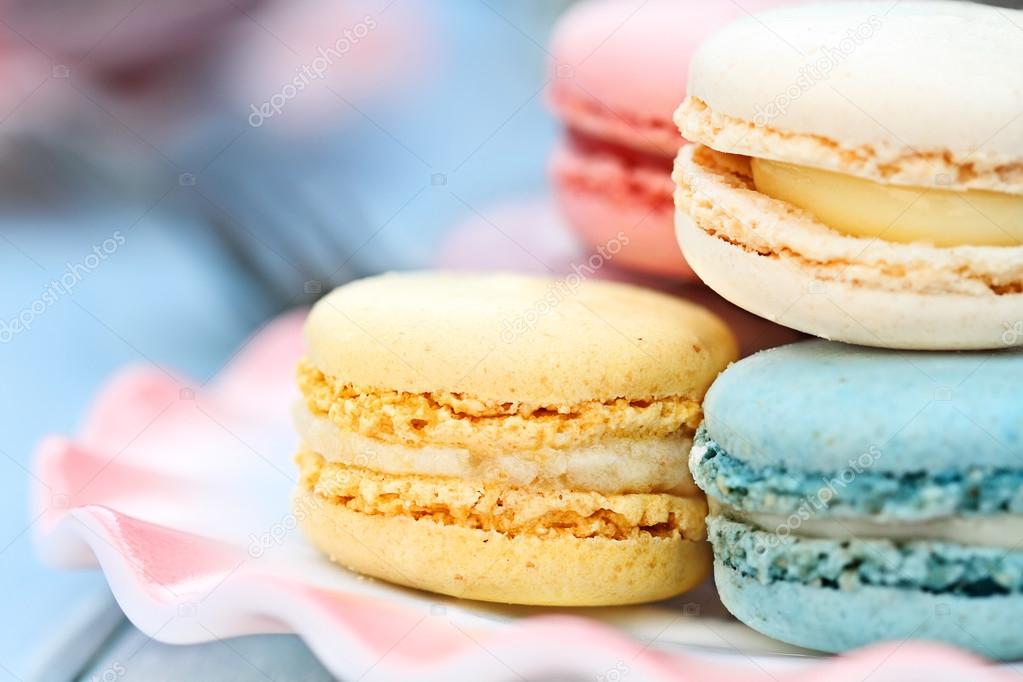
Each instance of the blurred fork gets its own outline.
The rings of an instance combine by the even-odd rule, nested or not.
[[[261,292],[274,311],[308,303],[332,288],[370,273],[358,256],[371,235],[371,225],[359,202],[343,186],[343,179],[318,174],[315,165],[276,170],[281,161],[267,150],[232,162],[225,169],[202,174],[200,178],[184,172],[176,180],[182,191],[165,206],[214,233],[235,266]],[[110,203],[153,194],[173,180],[162,167],[140,164],[125,172],[125,164],[38,136],[26,135],[1,140],[5,153],[0,166],[0,197],[9,203],[32,201],[39,203],[66,201],[75,196]],[[326,184],[332,188],[328,198],[321,189]]]
[[[334,287],[367,274],[356,257],[366,239],[369,223],[359,204],[344,194],[329,202],[307,184],[295,182],[278,173],[261,170],[247,175],[204,178],[194,186],[196,207],[201,216],[217,235],[236,264],[275,306],[278,310],[309,303]]]

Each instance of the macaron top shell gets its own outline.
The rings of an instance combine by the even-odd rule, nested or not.
[[[519,275],[440,272],[391,273],[358,281],[337,289],[314,306],[304,328],[309,360],[321,371],[355,386],[421,393],[445,391],[483,400],[558,406],[583,402],[682,396],[699,400],[721,368],[736,357],[736,341],[722,322],[704,309],[669,296],[629,285],[586,280],[574,274],[559,280]]]
[[[1019,380],[1023,375],[1023,353],[1008,351],[990,353],[902,352],[854,346],[815,340],[764,351],[733,365],[712,386],[703,405],[708,435],[730,455],[756,467],[781,466],[790,470],[827,473],[855,469],[862,454],[869,454],[870,471],[898,473],[956,471],[969,467],[1023,469],[1023,402],[1019,396]]]
[[[735,22],[708,39],[692,60],[687,92],[719,114],[789,132],[823,136],[844,148],[871,145],[929,152],[949,150],[956,154],[995,154],[1003,160],[1023,161],[1023,64],[1023,12],[964,2],[920,1],[905,2],[857,2],[825,3],[773,10]]]
[[[780,0],[743,0],[745,10],[736,3],[710,3],[670,0],[596,0],[577,4],[562,17],[551,39],[552,79],[549,96],[552,106],[565,122],[592,135],[651,152],[672,155],[683,142],[672,120],[672,113],[683,98],[690,59],[702,39],[712,31],[749,11],[755,11],[780,4]]]

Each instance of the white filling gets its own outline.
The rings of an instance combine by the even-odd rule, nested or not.
[[[414,448],[399,444],[387,443],[341,429],[324,417],[314,416],[300,403],[292,410],[297,432],[307,446],[330,461],[369,468],[386,473],[448,476],[470,480],[501,481],[514,486],[553,484],[558,487],[612,494],[631,492],[669,493],[686,496],[699,494],[688,469],[688,455],[692,442],[691,437],[680,433],[671,436],[640,439],[615,438],[578,449],[514,452],[493,456],[474,455],[466,448],[430,447]]]
[[[709,503],[710,511],[778,535],[814,538],[847,539],[887,539],[897,541],[921,540],[947,542],[956,544],[1016,550],[1023,535],[1023,514],[1003,514],[987,516],[953,517],[916,521],[872,520],[868,518],[832,518],[802,519],[799,515],[786,516],[775,514],[751,513],[725,506],[710,498]]]

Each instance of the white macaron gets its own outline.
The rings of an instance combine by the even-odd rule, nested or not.
[[[830,339],[882,347],[928,349],[979,349],[1023,345],[1023,12],[960,2],[841,2],[780,9],[744,19],[715,34],[703,45],[690,65],[689,96],[675,115],[683,136],[697,143],[680,152],[675,169],[678,238],[689,263],[705,282],[730,301],[784,325]]]

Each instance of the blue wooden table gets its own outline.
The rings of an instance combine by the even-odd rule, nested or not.
[[[77,610],[50,632],[46,648],[37,650],[35,659],[31,661],[26,679],[35,679],[41,682],[62,682],[73,680],[84,682],[164,682],[213,679],[228,682],[283,680],[302,682],[318,682],[335,679],[314,657],[298,637],[287,635],[250,636],[190,646],[176,646],[160,643],[146,636],[127,621],[111,596],[103,590],[98,590],[89,598],[81,601]]]

